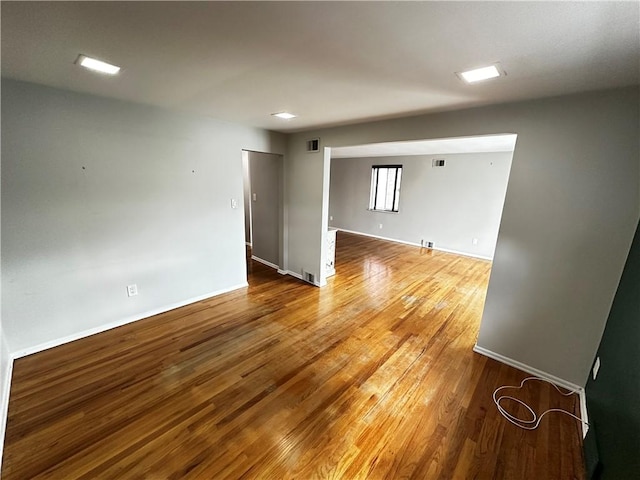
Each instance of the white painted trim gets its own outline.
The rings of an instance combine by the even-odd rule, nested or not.
[[[587,423],[582,423],[583,431],[583,439],[585,438],[589,429],[588,419],[588,415],[586,397],[586,393],[584,388],[580,388],[578,392],[580,400],[580,410],[581,414],[580,415],[582,420]]]
[[[279,271],[279,266],[274,264],[270,262],[260,258],[252,254],[251,259],[256,261],[260,263],[275,269]]]
[[[292,272],[294,271],[287,270],[286,273],[287,274],[296,278],[300,280],[304,281],[302,274],[298,274],[297,272]]]
[[[362,232],[345,229],[343,228],[330,226],[329,228],[333,228],[337,230],[358,235],[384,240],[413,246],[421,247],[421,245],[413,242],[411,242],[375,235]]]
[[[493,261],[493,257],[492,257],[465,252],[449,249],[447,249],[439,247],[433,247],[433,250],[441,251],[442,252],[454,254],[468,257],[480,259],[484,260]]]
[[[558,386],[571,390],[578,391],[584,387],[562,379],[553,375],[520,362],[510,358],[481,347],[476,344],[473,348],[473,351],[480,354],[525,372],[547,380]]]
[[[52,348],[83,338],[143,319],[210,298],[242,288],[247,287],[247,282],[195,297],[159,308],[112,322],[90,329],[79,332],[50,341],[16,351],[11,353],[12,357],[16,359]]]
[[[282,275],[288,275],[293,276],[293,277],[303,281],[303,282],[319,287],[321,287],[320,283],[315,281],[312,283],[306,281],[302,275],[292,271],[288,270],[282,270],[278,269],[278,273]]]
[[[586,396],[584,388],[578,385],[555,376],[548,373],[502,355],[481,347],[476,344],[472,350],[477,353],[530,374],[548,381],[560,387],[573,391],[579,395],[580,403],[581,418],[584,422],[588,422],[588,417],[586,403]],[[587,423],[582,423],[583,431],[583,439],[586,435],[589,427]]]
[[[278,272],[279,274],[284,275],[289,275],[300,280],[305,281],[302,275],[292,271],[288,270],[280,270],[279,268]]]
[[[12,380],[12,375],[14,359],[12,355],[9,353],[8,364],[8,372],[3,387],[4,396],[2,397],[0,407],[0,470],[1,472],[3,453],[4,443],[8,418],[8,411],[10,395],[10,391]]]
[[[317,267],[318,271],[317,280],[313,283],[320,287],[327,285],[327,274],[326,267],[328,250],[327,237],[328,236],[330,183],[331,151],[330,147],[323,147],[322,180],[321,224],[320,247],[320,261]]]
[[[338,227],[329,227],[331,228],[335,228],[336,230],[363,236],[384,240],[407,245],[414,246],[422,248],[428,248],[417,243],[381,236],[346,229]],[[438,251],[464,256],[486,260],[492,261],[494,259],[491,257],[480,255],[454,250],[437,247],[435,246],[430,249]]]
[[[250,242],[245,242],[245,245],[251,247],[252,247],[252,243]]]

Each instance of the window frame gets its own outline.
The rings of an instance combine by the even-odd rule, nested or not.
[[[376,212],[391,213],[399,213],[399,198],[403,166],[402,164],[386,164],[382,165],[372,165],[369,206],[368,210]],[[387,205],[386,199],[381,209],[377,204],[379,183],[379,175],[381,169],[390,170],[395,170],[395,175],[393,187],[393,195],[391,205],[391,209],[385,208]]]

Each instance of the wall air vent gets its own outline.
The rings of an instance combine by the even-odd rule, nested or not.
[[[307,140],[306,145],[306,151],[309,152],[319,152],[319,143],[320,139],[318,138],[314,138],[316,139],[311,139]]]
[[[432,159],[432,167],[444,167],[445,165],[445,160],[443,159]]]

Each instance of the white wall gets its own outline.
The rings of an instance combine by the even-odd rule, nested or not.
[[[245,222],[244,220],[245,232],[245,241],[247,244],[251,244],[251,188],[250,183],[249,160],[249,151],[243,151],[242,154],[243,178],[243,188],[244,208]]]
[[[246,284],[246,267],[244,246],[242,148],[282,153],[285,147],[284,136],[200,117],[176,114],[159,109],[3,79],[2,123],[2,318],[10,350],[18,355],[116,323],[130,320]],[[125,286],[136,283],[140,294],[128,299]],[[232,197],[238,201],[237,209],[231,209]]]
[[[12,366],[13,361],[10,355],[5,335],[0,322],[0,468],[2,464],[2,457],[6,427],[10,389]]]
[[[0,307],[0,470],[2,465],[3,450],[6,427],[11,380],[12,364],[13,361],[10,355],[2,320],[2,312]],[[2,227],[0,221],[0,249],[1,251]],[[0,154],[0,179],[2,178],[1,160],[2,156]],[[0,255],[0,279],[2,272],[2,264]],[[1,182],[0,180],[0,210],[1,212]],[[0,281],[0,299],[2,287]]]
[[[329,221],[330,226],[420,245],[422,240],[434,242],[436,248],[489,259],[493,258],[511,164],[512,152],[424,155],[388,157],[331,159],[330,214],[334,219]],[[372,165],[399,164],[403,165],[399,209],[397,213],[368,211]],[[432,167],[432,159],[445,159],[445,167]],[[477,244],[472,244],[475,237]]]
[[[357,145],[380,142],[510,133],[518,135],[487,298],[477,346],[576,384],[584,385],[601,336],[639,215],[639,89],[634,87],[525,102],[412,117],[299,133],[289,137],[288,159],[289,217],[296,226],[289,230],[289,268],[293,270],[312,265],[323,265],[321,243],[327,224],[323,222],[323,155],[304,153],[304,141],[319,136],[323,147]]]

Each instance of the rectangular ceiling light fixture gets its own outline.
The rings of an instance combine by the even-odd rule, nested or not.
[[[463,80],[468,83],[473,83],[489,79],[498,77],[505,74],[499,68],[499,64],[495,64],[493,65],[457,73],[458,76]]]
[[[288,112],[282,112],[278,113],[274,113],[271,115],[282,119],[289,120],[297,117],[297,116]]]
[[[75,63],[85,68],[102,73],[111,75],[115,75],[122,69],[118,66],[107,63],[81,54],[78,57]]]

